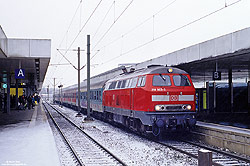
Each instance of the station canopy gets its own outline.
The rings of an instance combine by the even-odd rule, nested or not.
[[[32,85],[36,87],[36,91],[41,91],[42,86],[49,63],[51,55],[51,39],[23,39],[7,38],[1,26],[0,27],[0,73],[1,83],[3,82],[3,78],[5,74],[10,74],[11,78],[11,83],[15,83],[15,70],[22,69],[24,76],[25,77],[21,79],[21,83],[28,85]]]

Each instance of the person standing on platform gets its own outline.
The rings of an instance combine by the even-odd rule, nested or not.
[[[38,96],[38,105],[40,102],[40,96]]]
[[[28,105],[28,109],[30,110],[32,106],[32,98],[30,94],[27,99]]]
[[[32,99],[32,110],[34,108],[35,104],[35,99],[33,94]]]

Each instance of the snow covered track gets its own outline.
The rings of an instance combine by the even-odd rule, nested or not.
[[[53,120],[55,124],[62,134],[65,140],[72,152],[77,163],[77,165],[109,165],[107,166],[114,165],[126,165],[119,159],[110,152],[96,141],[87,134],[80,128],[70,120],[64,116],[53,107],[46,103],[44,105],[50,116]]]

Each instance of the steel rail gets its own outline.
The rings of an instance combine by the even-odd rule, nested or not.
[[[250,159],[234,154],[227,152],[218,150],[218,149],[210,147],[205,145],[201,145],[201,144],[185,140],[182,140],[182,141],[193,145],[198,146],[202,148],[208,149],[208,150],[216,152],[230,157],[235,158],[239,160],[240,160],[250,163]]]
[[[68,121],[79,130],[92,141],[107,153],[120,163],[121,165],[126,166],[128,165],[126,164],[116,156],[113,153],[103,146],[92,137],[88,134],[81,128],[70,119],[67,117],[62,113],[54,107],[48,103],[47,104],[57,112]]]
[[[166,146],[172,149],[180,152],[189,156],[193,158],[198,159],[198,156],[196,155],[181,149],[175,147],[166,143],[160,141],[154,140],[153,141],[160,144],[164,146]],[[215,166],[223,166],[223,165],[216,163],[212,161],[212,164]]]
[[[79,164],[79,165],[84,166],[84,165],[81,161],[76,152],[66,137],[61,130],[59,126],[51,114],[48,109],[43,102],[44,107],[49,115],[52,121],[63,138],[67,145],[70,149],[76,159]]]
[[[228,157],[234,160],[237,159],[243,162],[245,162],[250,163],[250,161],[249,159],[226,152],[220,151],[211,147],[209,147],[202,145],[191,142],[181,140],[177,140],[182,142],[179,143],[185,143],[202,148],[207,149],[213,152],[215,152],[224,156],[222,157]],[[167,144],[166,142],[158,141],[160,140],[153,139],[149,137],[144,135],[139,135],[142,137],[151,141],[153,141],[167,147],[177,151],[181,153],[185,154],[193,158],[198,159],[198,155],[196,155],[192,153],[186,151],[182,149],[175,147],[171,145],[170,144],[172,143]],[[212,164],[215,166],[223,166],[223,164],[218,163],[214,161],[212,161]],[[75,123],[70,120],[69,120],[71,123],[77,126]],[[132,131],[130,132],[137,134],[138,136],[138,133]],[[52,106],[51,107],[55,109],[57,109]],[[64,116],[63,113],[62,116]],[[81,128],[80,130],[82,130],[84,132]],[[198,154],[198,151],[197,152]]]
[[[239,156],[236,157],[236,155],[221,151],[218,150],[211,147],[203,146],[205,145],[196,144],[196,143],[184,140],[179,140],[179,142],[177,140],[177,143],[183,143],[189,144],[197,147],[206,149],[219,154],[224,155],[224,157],[228,157],[233,160],[237,159],[239,163],[242,162],[250,163],[248,159],[243,158]],[[185,152],[185,148],[181,149],[182,148],[178,148],[173,145],[170,144],[172,143],[168,143],[154,139],[146,137],[146,139],[148,139],[155,142],[160,144],[164,146],[166,146],[174,150],[178,151],[187,155],[193,158],[198,159],[198,156],[190,152],[186,151]],[[212,161],[212,165],[217,166],[223,166],[223,163],[221,164],[214,161]]]

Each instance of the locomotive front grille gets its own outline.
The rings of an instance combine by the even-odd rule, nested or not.
[[[165,106],[165,109],[168,110],[182,110],[182,106],[181,105],[173,106],[175,105],[171,106]]]
[[[187,105],[156,105],[155,108],[156,111],[187,111],[188,109],[187,110]]]

